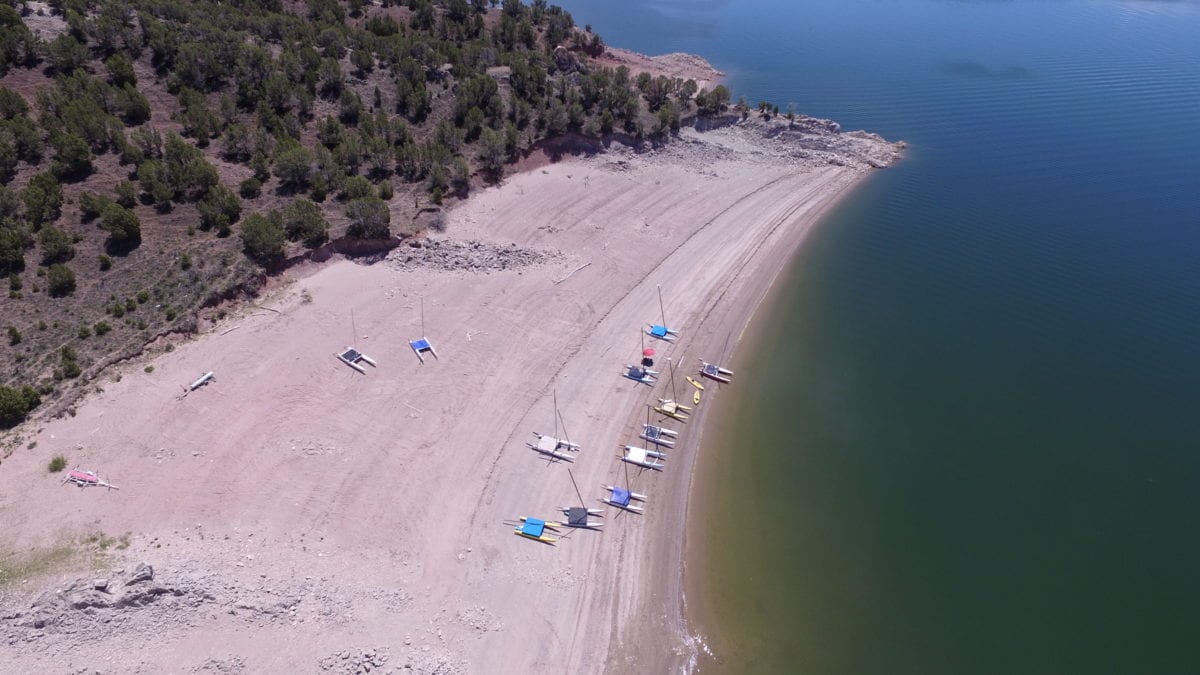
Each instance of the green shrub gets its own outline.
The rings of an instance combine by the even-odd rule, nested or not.
[[[92,333],[90,327],[86,325],[81,325],[76,335],[81,339],[86,339],[90,337]]]
[[[251,258],[261,263],[267,263],[277,259],[282,256],[285,237],[283,229],[275,219],[256,213],[247,217],[242,224],[242,236],[245,253]]]
[[[53,297],[61,297],[69,295],[75,291],[76,287],[76,280],[74,272],[64,264],[54,264],[49,267],[47,271],[47,281],[49,294]]]
[[[351,176],[344,181],[341,193],[343,198],[347,200],[353,200],[360,199],[372,196],[373,191],[372,186],[368,179],[362,176]]]
[[[242,197],[246,199],[253,199],[259,197],[261,193],[262,182],[254,177],[250,177],[240,183],[239,188],[239,192]]]
[[[346,208],[346,214],[350,221],[347,231],[348,236],[361,239],[382,239],[390,236],[390,213],[387,204],[377,198],[373,197],[351,201]]]
[[[10,347],[19,344],[22,340],[22,336],[19,330],[14,326],[8,326],[7,330]]]
[[[108,255],[102,254],[99,257],[99,267],[100,271],[108,271],[112,266],[112,259]]]
[[[136,204],[136,200],[137,192],[136,187],[131,181],[123,180],[115,186],[116,202],[126,208],[133,208]]]
[[[141,239],[140,221],[134,212],[115,203],[110,203],[105,207],[101,216],[100,227],[110,233],[106,245],[111,252],[126,253],[140,245]]]
[[[237,195],[223,185],[217,185],[210,189],[207,195],[196,204],[201,217],[201,228],[207,230],[226,227],[238,221],[242,208],[241,202]]]
[[[67,462],[66,458],[60,454],[54,456],[49,462],[47,468],[49,473],[56,473],[60,472],[66,468]]]
[[[0,385],[0,428],[10,428],[23,421],[31,410],[37,407],[40,403],[40,397],[37,391],[32,387],[27,385],[19,389],[12,387]]]
[[[103,321],[98,321],[93,327],[94,332],[98,336],[102,336],[106,334],[111,331],[111,326],[107,322]]]
[[[287,238],[292,241],[302,241],[307,248],[315,248],[325,243],[328,239],[328,224],[317,205],[306,199],[298,199],[286,206],[281,213]]]
[[[70,259],[74,254],[71,237],[61,230],[51,225],[45,225],[39,232],[39,238],[42,249],[42,260],[45,265],[63,262]]]
[[[62,376],[68,379],[73,379],[78,377],[81,373],[81,369],[76,352],[70,345],[62,347],[60,352],[62,367]]]

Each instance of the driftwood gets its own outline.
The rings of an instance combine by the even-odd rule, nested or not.
[[[573,270],[565,276],[560,279],[554,281],[553,283],[557,285],[563,282],[568,279],[574,274],[579,271],[593,264],[590,261]]]

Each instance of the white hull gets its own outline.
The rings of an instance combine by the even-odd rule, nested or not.
[[[678,436],[678,432],[676,431],[660,427],[656,427],[653,425],[645,424],[642,426],[646,429],[650,429],[652,428],[657,429],[658,434],[663,436],[676,437]]]
[[[701,360],[702,365],[699,372],[701,376],[723,383],[730,383],[734,371],[710,364]]]
[[[609,505],[619,509],[639,514],[643,514],[644,510],[642,507],[630,505],[621,505],[614,502],[608,498],[602,498],[601,501]]]
[[[353,369],[361,373],[365,373],[365,369],[357,364],[341,357],[340,355],[337,355],[338,360],[342,362]]]
[[[574,456],[566,453],[554,450],[546,450],[532,444],[526,444],[529,448],[544,455],[570,462],[574,461]]]
[[[580,450],[580,446],[574,443],[533,432],[535,436],[539,439],[538,445],[543,449],[552,449],[578,451]]]
[[[646,495],[640,493],[630,492],[630,496],[632,500],[644,502],[648,499]],[[615,486],[608,485],[604,485],[603,488],[611,493],[615,489]]]
[[[587,512],[589,516],[603,516],[603,509],[594,509],[588,508]],[[559,509],[565,514],[568,512],[571,507],[563,507]]]
[[[641,461],[622,456],[621,460],[627,463],[636,465],[641,467],[659,471],[662,471],[665,466],[662,462],[653,462],[649,460]]]
[[[663,447],[673,448],[675,444],[673,440],[670,440],[661,436],[655,436],[649,435],[649,432],[644,430],[639,436],[639,438]]]
[[[646,456],[653,458],[664,459],[666,458],[666,452],[661,450],[655,450],[643,448],[640,448],[636,446],[625,445],[623,447],[627,455],[631,454],[644,452]]]

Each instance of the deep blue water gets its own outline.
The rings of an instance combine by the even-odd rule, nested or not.
[[[579,24],[590,23],[611,44],[649,53],[694,51],[727,72],[734,97],[768,101],[911,143],[906,162],[879,174],[810,236],[751,357],[741,362],[733,422],[714,459],[720,484],[702,486],[729,517],[712,519],[701,553],[709,561],[701,629],[712,637],[717,659],[703,667],[735,671],[843,673],[1200,673],[1200,235],[1200,4],[1191,1],[709,0],[563,0]]]

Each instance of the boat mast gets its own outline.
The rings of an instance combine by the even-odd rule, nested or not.
[[[678,400],[675,383],[675,373],[671,357],[668,357],[668,364],[670,368],[671,374],[671,380],[672,400],[678,405]]]
[[[660,313],[664,328],[668,325],[665,319],[665,311],[662,299],[661,289],[661,285],[656,285],[660,307]]]

